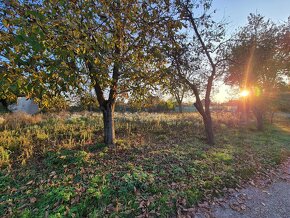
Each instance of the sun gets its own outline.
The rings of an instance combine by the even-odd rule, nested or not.
[[[247,97],[248,96],[250,92],[247,90],[243,90],[240,92],[240,96],[243,97]]]

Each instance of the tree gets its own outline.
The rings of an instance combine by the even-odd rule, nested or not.
[[[165,100],[161,97],[157,95],[149,95],[142,103],[141,108],[146,111],[151,112],[165,112],[172,111],[174,108],[174,104],[173,102],[169,100]]]
[[[176,73],[172,73],[172,75],[167,79],[169,80],[164,86],[165,91],[170,93],[172,95],[176,102],[178,106],[179,113],[182,113],[183,111],[182,104],[184,99],[188,94],[189,96],[189,89],[187,85],[179,82],[179,78],[177,76],[176,78]]]
[[[283,112],[290,113],[290,101],[289,103],[290,95],[290,87],[288,87],[288,92],[284,92],[280,93],[279,94],[275,100],[277,104],[276,107],[276,109]]]
[[[171,60],[172,72],[176,72],[180,83],[187,85],[191,89],[195,96],[196,101],[194,104],[197,110],[202,117],[205,129],[206,137],[209,145],[214,145],[214,137],[211,114],[210,108],[211,100],[211,92],[214,81],[219,74],[220,67],[222,66],[223,58],[221,54],[223,50],[222,43],[224,36],[224,25],[221,23],[216,23],[209,12],[211,5],[211,1],[206,0],[202,0],[198,2],[185,0],[183,1],[175,1],[174,6],[176,9],[177,19],[183,23],[184,31],[177,33],[172,31],[170,27],[168,28],[167,37],[168,43],[164,49],[170,52],[166,52],[170,60]],[[201,95],[204,93],[204,102],[203,104]],[[184,34],[187,30],[188,34]],[[199,14],[199,16],[194,15]]]
[[[4,35],[13,39],[7,48],[12,55],[7,55],[10,64],[24,72],[26,77],[39,83],[36,87],[41,88],[42,91],[48,88],[67,92],[71,89],[82,89],[82,84],[87,84],[94,89],[101,110],[103,114],[104,128],[104,142],[109,145],[114,143],[115,139],[114,118],[114,109],[118,94],[129,91],[134,92],[143,91],[142,87],[158,81],[158,70],[164,66],[158,47],[159,43],[158,36],[158,31],[167,20],[159,14],[165,3],[157,1],[139,1],[127,0],[105,1],[98,0],[76,1],[69,3],[62,1],[40,1],[36,3],[28,1],[24,3],[18,2],[12,2],[3,9],[4,23],[7,27]],[[14,57],[18,57],[17,62],[12,61]],[[26,59],[25,64],[21,59]],[[17,48],[20,53],[15,52]]]
[[[87,92],[83,92],[85,93],[81,94],[79,101],[79,107],[83,110],[87,110],[91,111],[97,108],[98,104],[98,103],[95,97],[92,93]]]
[[[235,39],[231,45],[229,51],[229,72],[225,79],[226,83],[233,85],[238,85],[242,89],[250,90],[249,102],[249,106],[256,118],[257,122],[257,129],[262,130],[266,111],[269,110],[271,104],[281,88],[285,85],[284,76],[289,74],[289,54],[285,42],[285,36],[289,37],[289,30],[285,31],[285,26],[279,26],[275,24],[270,20],[266,20],[262,15],[249,14],[248,19],[248,24],[240,29],[235,35]]]

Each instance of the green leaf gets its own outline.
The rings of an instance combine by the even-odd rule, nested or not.
[[[37,11],[27,11],[26,14],[29,15],[33,15],[35,17],[41,19],[39,20],[44,20],[45,18],[45,16],[41,13]]]

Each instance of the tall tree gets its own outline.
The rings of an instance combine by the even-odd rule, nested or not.
[[[164,65],[159,54],[158,43],[158,31],[166,20],[159,11],[166,6],[164,2],[154,1],[141,1],[127,0],[105,1],[101,0],[75,1],[69,4],[64,0],[56,1],[40,1],[36,3],[26,2],[27,3],[14,2],[4,9],[5,23],[13,30],[4,32],[15,40],[18,38],[22,45],[30,46],[27,50],[30,55],[30,62],[24,70],[27,77],[33,78],[37,77],[38,82],[45,79],[39,86],[48,86],[52,89],[59,89],[65,91],[75,88],[81,89],[83,84],[89,84],[95,91],[100,108],[103,114],[104,126],[104,142],[109,145],[114,143],[115,139],[114,118],[114,111],[117,94],[128,91],[134,92],[139,91],[145,86],[158,80],[158,72]],[[15,49],[17,42],[12,45],[11,53],[16,56]],[[12,57],[8,57],[9,64],[13,65]],[[22,58],[28,56],[22,52]],[[57,86],[54,81],[58,81]]]
[[[210,108],[211,100],[211,94],[213,83],[219,73],[219,69],[222,65],[223,59],[220,53],[223,51],[221,42],[224,37],[224,25],[213,20],[210,12],[211,6],[211,1],[209,0],[194,1],[186,0],[178,0],[173,2],[173,6],[176,10],[176,18],[181,21],[183,25],[183,30],[178,33],[172,31],[170,27],[168,28],[167,39],[169,43],[166,48],[170,52],[167,52],[168,56],[172,63],[174,70],[173,72],[176,72],[180,82],[187,85],[191,89],[194,94],[196,101],[194,104],[196,108],[202,117],[204,125],[207,140],[210,145],[214,144],[214,135]],[[204,98],[200,97],[204,94]]]
[[[280,89],[285,85],[284,76],[289,74],[289,49],[287,52],[287,45],[289,47],[285,41],[289,40],[289,29],[285,30],[285,25],[280,26],[275,24],[270,20],[267,20],[262,16],[258,14],[250,14],[248,17],[248,24],[240,29],[235,35],[235,39],[229,49],[229,67],[228,74],[226,77],[226,83],[233,85],[237,85],[242,89],[250,90],[249,101],[249,106],[256,118],[257,122],[257,129],[262,130],[266,111],[270,108],[270,104],[274,103],[273,99]]]

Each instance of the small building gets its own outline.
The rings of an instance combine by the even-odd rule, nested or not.
[[[8,106],[8,109],[13,112],[24,112],[32,115],[38,113],[39,111],[39,107],[37,103],[35,103],[33,99],[31,99],[24,97],[18,97],[17,99],[17,103]]]

